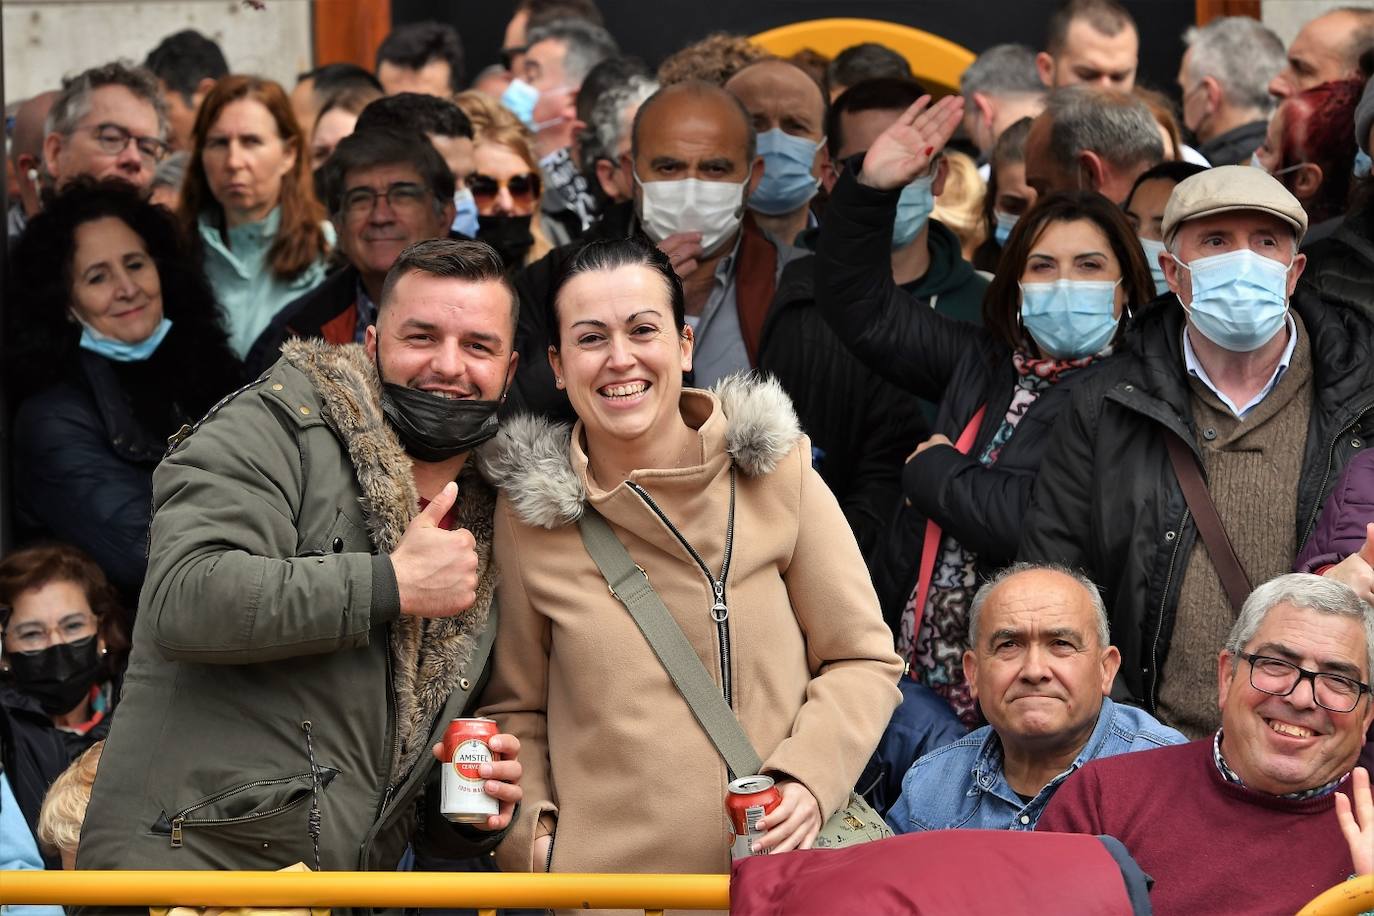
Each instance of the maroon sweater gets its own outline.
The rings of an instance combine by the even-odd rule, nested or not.
[[[1211,737],[1199,741],[1093,761],[1067,779],[1052,798],[1038,823],[1037,830],[1110,835],[1122,841],[1144,871],[1156,880],[1151,899],[1156,914],[1292,914],[1324,890],[1348,879],[1352,870],[1349,848],[1339,828],[1332,795],[1299,801],[1282,799],[1225,782],[1213,761]]]

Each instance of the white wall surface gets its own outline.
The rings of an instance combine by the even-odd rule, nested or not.
[[[310,0],[267,0],[264,10],[254,10],[235,0],[3,0],[5,102],[12,102],[58,86],[62,77],[120,56],[141,64],[150,50],[167,35],[185,28],[193,28],[219,42],[233,72],[256,73],[282,82],[289,90],[297,73],[310,68],[312,40]]]

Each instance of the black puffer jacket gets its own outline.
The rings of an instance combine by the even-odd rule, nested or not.
[[[1333,234],[1302,249],[1309,259],[1299,284],[1323,299],[1362,307],[1374,314],[1374,285],[1370,282],[1374,274],[1374,200],[1362,209],[1351,214]]]
[[[835,333],[866,364],[905,391],[940,404],[933,429],[955,442],[978,408],[986,403],[985,418],[969,456],[946,446],[928,449],[905,465],[901,482],[908,504],[898,510],[873,575],[886,618],[894,627],[914,587],[927,517],[978,555],[980,577],[1013,561],[1033,486],[1055,421],[1068,404],[1072,390],[1099,369],[1099,363],[1070,374],[1035,400],[992,467],[981,466],[976,456],[986,447],[1007,413],[1016,380],[1011,348],[978,326],[943,316],[894,284],[888,251],[898,194],[863,187],[848,169],[833,190],[815,257],[816,298]]]
[[[1102,588],[1122,662],[1112,696],[1156,710],[1160,671],[1167,657],[1179,593],[1197,531],[1169,461],[1161,430],[1167,427],[1193,443],[1195,436],[1181,343],[1184,320],[1182,309],[1161,298],[1138,317],[1129,350],[1075,390],[1072,406],[1056,428],[1025,523],[1019,559],[1035,562],[1058,562],[1081,569]],[[1299,552],[1312,530],[1324,499],[1350,457],[1374,436],[1374,319],[1361,309],[1316,299],[1300,288],[1291,303],[1308,332],[1312,347],[1313,401],[1301,478],[1287,494],[1256,494],[1256,498],[1288,498],[1297,500],[1296,542]]]

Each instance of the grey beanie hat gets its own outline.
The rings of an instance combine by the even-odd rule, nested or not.
[[[1355,111],[1355,137],[1358,147],[1368,155],[1374,155],[1374,151],[1370,150],[1369,137],[1371,128],[1374,124],[1374,77],[1366,83],[1364,91]]]

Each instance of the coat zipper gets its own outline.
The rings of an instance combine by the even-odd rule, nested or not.
[[[635,481],[627,481],[627,486],[637,494],[660,519],[699,566],[713,591],[714,601],[709,613],[717,628],[722,676],[722,692],[727,705],[733,706],[730,660],[730,634],[728,622],[729,613],[726,601],[726,585],[732,553],[735,506],[736,470],[732,462],[730,469],[730,497],[723,560],[719,577],[714,576],[700,555],[681,533],[649,494]]]
[[[1162,634],[1163,622],[1168,602],[1169,590],[1183,540],[1183,531],[1190,519],[1190,509],[1185,507],[1167,569],[1158,617],[1156,630],[1151,653],[1151,682],[1147,697],[1151,714],[1157,713],[1157,687],[1159,679],[1159,671],[1158,650]]]
[[[386,664],[386,676],[388,715],[391,732],[390,755],[385,764],[388,777],[380,803],[377,809],[375,820],[379,820],[386,808],[396,787],[394,780],[400,775],[391,773],[391,768],[397,760],[399,739],[399,725],[394,690],[394,680],[391,639],[391,628],[387,627]]]
[[[309,772],[281,778],[258,780],[220,792],[175,813],[170,819],[171,835],[170,848],[180,848],[183,844],[183,830],[186,825],[187,816],[226,797],[258,787],[288,782],[310,776]],[[259,819],[280,813],[301,803],[309,795],[304,795],[268,811],[256,812],[246,816],[193,821],[192,826],[213,826]]]
[[[1331,440],[1323,480],[1317,492],[1318,498],[1315,503],[1308,523],[1300,541],[1297,545],[1297,552],[1301,553],[1318,520],[1323,502],[1322,496],[1330,480],[1332,464],[1335,456],[1335,451],[1340,439],[1356,426],[1369,411],[1372,406],[1366,406]]]

